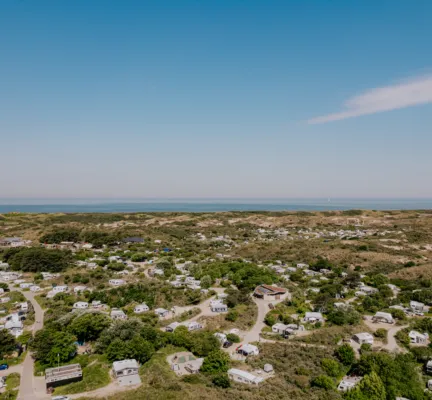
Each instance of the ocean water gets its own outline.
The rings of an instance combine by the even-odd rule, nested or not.
[[[338,199],[144,199],[123,199],[119,200],[109,199],[0,199],[0,213],[16,212],[31,213],[121,213],[144,212],[211,212],[234,211],[324,211],[358,209],[373,210],[411,210],[432,209],[432,199],[369,199],[365,198],[359,199],[343,199]]]

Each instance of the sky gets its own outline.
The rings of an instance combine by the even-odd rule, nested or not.
[[[261,0],[155,0],[73,0],[2,0],[0,4],[0,198],[191,198],[418,197],[432,197],[432,43],[431,0],[329,0]]]

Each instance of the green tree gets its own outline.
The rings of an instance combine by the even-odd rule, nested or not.
[[[120,339],[114,339],[109,345],[106,350],[106,355],[109,361],[113,362],[114,361],[118,361],[123,360],[129,358],[129,351],[130,349],[126,346],[124,341]]]
[[[341,371],[341,365],[336,361],[332,359],[325,358],[321,360],[321,365],[323,369],[327,374],[328,375],[332,377],[338,377]]]
[[[201,371],[205,373],[213,374],[218,373],[227,372],[229,368],[230,358],[228,354],[218,349],[218,350],[213,351],[205,358],[201,367]]]
[[[337,358],[341,361],[343,365],[348,366],[352,365],[354,363],[355,359],[355,353],[353,348],[348,344],[344,344],[342,345],[336,349],[335,354]]]
[[[10,334],[8,330],[4,329],[0,329],[0,357],[4,358],[7,355],[11,354],[16,348],[16,344],[17,344],[14,336]]]
[[[132,340],[127,343],[128,357],[135,359],[141,363],[145,363],[154,355],[155,349],[153,345],[149,342],[144,339],[139,335],[136,335]]]
[[[228,321],[235,322],[237,320],[238,316],[238,312],[235,310],[230,310],[226,315],[225,319]]]
[[[231,333],[230,333],[228,334],[227,335],[227,340],[233,343],[240,343],[241,340],[239,336],[235,334]]]
[[[200,281],[201,283],[201,287],[207,289],[211,287],[212,283],[212,278],[208,275],[206,275],[202,277]]]
[[[370,400],[386,400],[386,391],[383,383],[379,376],[373,371],[370,375],[366,375],[359,384],[359,390]]]
[[[333,379],[326,375],[320,375],[315,378],[311,381],[312,386],[319,387],[328,390],[333,389],[335,386]]]
[[[230,380],[227,374],[217,374],[217,375],[213,377],[212,382],[215,386],[223,388],[229,388],[231,385]]]
[[[70,325],[69,330],[75,335],[76,335],[79,341],[93,341],[98,339],[102,331],[109,327],[111,324],[111,320],[107,315],[100,313],[86,313],[82,315],[75,318]]]

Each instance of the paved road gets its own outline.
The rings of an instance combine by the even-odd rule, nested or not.
[[[49,398],[45,390],[45,383],[43,378],[34,378],[34,361],[29,351],[26,356],[26,357],[21,367],[21,375],[18,400],[33,400],[45,398]],[[43,324],[44,312],[35,299],[35,294],[32,292],[22,291],[16,288],[10,287],[10,289],[20,291],[24,296],[33,306],[35,313],[35,322],[32,329],[33,334],[43,328]]]
[[[406,352],[406,350],[398,345],[395,336],[399,331],[407,327],[408,325],[401,326],[383,323],[374,323],[371,317],[369,317],[363,322],[370,328],[375,332],[377,329],[382,328],[386,329],[388,331],[387,340],[387,344],[383,345],[382,348],[391,351],[402,352]]]

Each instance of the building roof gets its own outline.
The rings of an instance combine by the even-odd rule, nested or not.
[[[232,368],[228,370],[228,374],[236,375],[241,377],[247,380],[257,383],[263,382],[264,379],[261,377],[256,376],[246,371],[245,371],[238,369]]]
[[[287,327],[288,326],[282,323],[277,323],[273,325],[272,328],[273,329],[281,330],[285,330]]]
[[[367,332],[361,332],[363,333],[359,333],[352,335],[354,336],[361,340],[368,340],[373,339],[373,335]]]
[[[305,314],[305,318],[310,319],[314,318],[317,319],[323,319],[323,317],[322,313],[318,312],[306,312]]]
[[[124,239],[123,238],[123,242],[128,243],[143,243],[144,241],[144,239],[140,237],[128,237]]]
[[[126,359],[128,360],[117,361],[113,362],[113,370],[116,372],[123,371],[121,370],[128,369],[138,369],[139,367],[138,362],[134,359]]]
[[[45,370],[45,378],[47,383],[65,380],[76,377],[82,376],[82,370],[80,364],[72,364],[53,368],[49,368]]]
[[[240,349],[248,353],[255,352],[259,351],[258,350],[258,347],[254,345],[248,343],[241,345]]]
[[[389,319],[389,320],[393,320],[393,318],[391,314],[386,312],[382,312],[378,311],[380,312],[376,312],[375,317]]]
[[[255,292],[256,292],[262,295],[283,294],[284,294],[288,291],[284,288],[282,288],[274,286],[263,284],[256,287]]]

